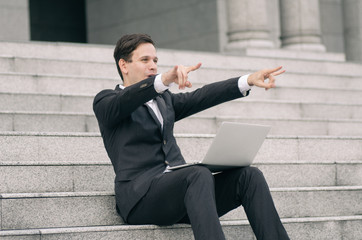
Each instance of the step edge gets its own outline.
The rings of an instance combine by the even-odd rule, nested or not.
[[[239,61],[254,60],[259,60],[261,59],[275,61],[275,60],[279,61],[283,60],[295,63],[302,62],[308,64],[324,64],[343,65],[353,67],[361,66],[361,63],[355,62],[339,62],[323,60],[311,60],[280,58],[267,58],[247,56],[224,55],[219,53],[204,53],[196,52],[196,54],[200,54],[200,58],[204,58],[208,55],[214,55],[215,60],[217,58],[223,57],[227,59],[233,58]],[[3,55],[0,54],[0,58],[14,60],[18,59],[33,60],[66,62],[73,63],[80,63],[101,64],[105,64],[109,65],[114,63],[113,57],[106,61],[106,60],[97,61],[93,59],[92,60],[76,59],[65,59],[61,58],[59,59],[47,57],[29,57],[25,56]],[[222,67],[213,63],[212,67],[207,65],[206,67],[214,69],[230,70],[249,71],[255,71],[258,69],[236,69],[232,66],[227,67]],[[195,55],[195,53],[191,51],[189,52],[185,51],[169,50],[173,52],[173,58],[175,58],[175,53],[178,54],[191,54]],[[173,65],[168,63],[164,63],[160,61],[159,67],[173,67]],[[348,75],[342,75],[345,76],[358,76],[361,74],[357,72],[354,72]],[[157,51],[162,54],[170,54],[165,51]],[[304,73],[306,72],[292,71],[292,73]],[[332,73],[328,74],[324,73],[324,75],[336,75]],[[232,59],[226,61],[233,61]],[[176,56],[177,58],[181,56]]]
[[[306,101],[284,100],[261,99],[252,99],[242,98],[240,99],[236,99],[232,101],[228,102],[231,103],[235,102],[254,103],[276,104],[287,104],[308,105],[312,105],[333,106],[337,106],[358,107],[362,107],[362,102],[361,104],[355,103],[351,103],[329,102],[320,102]],[[94,98],[96,94],[76,94],[70,93],[72,94],[55,93],[32,93],[16,92],[18,93],[12,92],[7,92],[3,91],[5,92],[0,92],[1,95],[18,95],[25,96],[23,95],[36,96],[40,96],[61,97],[66,97],[87,98]]]
[[[25,136],[34,137],[101,137],[101,134],[97,132],[37,132],[15,131],[0,131],[0,137],[5,136],[22,136],[27,137]],[[299,135],[268,135],[265,139],[276,140],[280,139],[309,140],[350,140],[362,140],[362,136],[338,136],[316,135],[305,135],[307,136]],[[185,133],[176,133],[173,135],[177,138],[208,138],[206,139],[214,138],[217,134],[207,134]]]
[[[48,162],[40,161],[0,161],[0,166],[43,166],[47,167],[48,166],[105,166],[112,166],[112,163],[109,161],[91,161],[87,162],[83,161],[63,161],[65,162],[59,161]],[[321,162],[315,161],[293,161],[289,161],[277,162],[269,161],[271,162],[254,162],[251,166],[258,166],[262,165],[265,166],[272,165],[270,166],[277,165],[275,166],[282,165],[332,165],[330,166],[339,165],[361,165],[362,161],[353,160],[347,161],[339,161],[327,162],[319,161]]]
[[[90,192],[54,192],[32,193],[0,193],[0,199],[13,199],[34,198],[57,198],[78,197],[113,196],[116,194],[114,192],[106,191],[92,191]],[[362,186],[325,186],[323,187],[286,187],[270,188],[270,192],[317,192],[338,191],[362,191]]]
[[[197,119],[217,121],[236,120],[247,120],[251,121],[255,120],[276,121],[292,121],[313,122],[317,122],[340,123],[362,123],[362,119],[345,119],[331,118],[327,119],[321,118],[251,118],[236,116],[197,116],[189,116],[188,119]],[[17,115],[51,115],[72,116],[91,117],[95,117],[94,113],[76,112],[70,112],[64,111],[66,112],[56,111],[31,111],[13,110],[15,111],[7,110],[0,110],[0,114]]]
[[[15,236],[38,235],[58,234],[67,233],[82,233],[89,232],[122,231],[144,229],[148,230],[163,229],[171,229],[190,228],[190,225],[184,224],[177,224],[169,226],[145,225],[137,225],[119,224],[121,225],[101,226],[75,227],[57,228],[53,228],[18,230],[0,230],[0,236]],[[299,223],[327,222],[350,221],[362,221],[362,215],[355,215],[353,216],[340,216],[318,217],[312,217],[290,218],[281,218],[282,223],[286,224]],[[228,226],[249,225],[249,222],[246,220],[221,220],[221,226]]]

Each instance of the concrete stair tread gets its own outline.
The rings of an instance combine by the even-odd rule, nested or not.
[[[243,98],[245,99],[239,99],[213,107],[195,115],[198,116],[243,116],[246,111],[249,118],[273,118],[278,117],[283,118],[287,117],[292,118],[333,118],[356,119],[362,119],[362,104],[358,103],[349,104],[345,103],[330,103],[302,101],[280,100],[258,100]],[[0,93],[0,111],[39,111],[93,113],[92,106],[94,96],[88,95],[37,94],[28,94]]]
[[[95,239],[100,238],[129,240],[130,239],[152,239],[169,240],[173,239],[184,240],[193,239],[190,225],[181,224],[177,224],[170,226],[142,225],[131,225],[121,224],[123,225],[78,227],[33,229],[25,230],[8,230],[0,231],[0,236],[9,238],[26,240],[33,236],[37,236],[42,239]],[[314,217],[298,218],[282,218],[281,220],[287,229],[289,236],[293,239],[309,240],[312,237],[325,240],[330,239],[359,239],[360,234],[352,235],[350,230],[353,229],[359,233],[358,229],[362,224],[362,215],[355,216]],[[227,239],[237,239],[237,237],[242,237],[247,240],[255,239],[250,228],[247,220],[237,221],[220,221]],[[227,227],[231,226],[238,227],[238,232]],[[341,228],[348,226],[346,230],[338,231]],[[304,229],[306,231],[300,231],[300,228]]]
[[[19,55],[21,56],[25,55],[33,57],[37,56],[50,57],[56,56],[59,58],[74,59],[82,59],[91,57],[96,59],[109,60],[109,56],[112,54],[114,46],[113,45],[91,44],[63,43],[37,42],[33,41],[31,42],[1,42],[0,45],[1,52],[10,55]],[[284,58],[299,59],[312,60],[335,61],[345,61],[345,56],[341,53],[319,52],[313,52],[299,51],[284,49],[270,49],[248,48],[236,54],[238,55],[242,54],[249,56],[268,58]],[[224,55],[237,55],[231,53],[227,53]],[[25,52],[20,50],[24,48],[28,50]],[[74,54],[76,50],[79,54]]]
[[[123,223],[120,218],[116,213],[115,208],[114,196],[113,192],[80,192],[74,193],[68,192],[64,193],[31,193],[1,194],[0,197],[2,205],[2,230],[30,229],[35,228],[62,227],[88,226],[97,225],[111,225]],[[322,217],[345,216],[359,215],[361,207],[360,197],[362,192],[362,186],[342,186],[340,187],[317,187],[271,188],[271,192],[277,209],[282,218]],[[221,218],[223,220],[246,220],[246,215],[241,207],[230,212]],[[93,207],[85,212],[81,209],[88,209],[89,205]]]
[[[113,191],[114,187],[114,171],[110,161],[96,162],[89,161],[81,162],[30,162],[25,160],[23,161],[0,161],[0,192],[5,193],[20,193],[25,192],[29,193],[44,192],[73,192],[96,191]],[[278,162],[257,162],[252,165],[261,170],[266,178],[269,186],[274,188],[281,187],[285,188],[290,187],[320,187],[343,186],[351,186],[360,185],[362,181],[362,161],[338,161],[334,162],[292,161],[282,163]],[[21,180],[17,177],[22,174]]]
[[[246,99],[290,100],[293,101],[326,103],[325,102],[337,103],[357,104],[362,102],[362,89],[348,88],[336,88],[308,87],[286,86],[278,86],[278,87],[266,93],[263,89],[253,88],[251,93]],[[95,83],[82,79],[78,79],[83,82],[76,82],[77,79],[72,78],[65,80],[54,79],[54,83],[47,83],[48,87],[34,86],[30,83],[16,83],[11,87],[2,91],[5,94],[26,94],[47,95],[76,96],[94,96],[102,89],[113,89],[117,82],[114,80],[110,80],[94,81]],[[182,92],[187,92],[195,90],[203,85],[193,81],[193,86],[191,89],[184,91],[185,90],[180,91],[177,87],[174,87],[170,90],[175,93]],[[75,86],[82,86],[79,88]],[[50,87],[54,89],[49,89]]]
[[[175,123],[174,133],[216,133],[222,121],[250,123],[258,124],[271,125],[272,127],[270,134],[275,135],[341,135],[362,136],[362,119],[334,119],[312,118],[287,118],[289,117],[280,118],[276,117],[272,118],[249,118],[248,116],[240,117],[231,116],[209,117],[201,117],[193,116]],[[46,132],[99,132],[99,127],[96,119],[93,113],[63,112],[29,111],[0,111],[0,117],[2,124],[0,127],[0,131]]]
[[[240,52],[247,56],[261,57],[266,58],[264,57],[270,58],[297,59],[312,60],[331,61],[342,62],[346,60],[345,58],[345,54],[341,53],[321,52],[296,51],[285,49],[277,49],[269,48],[271,49],[265,48],[262,49],[258,48],[247,48]]]
[[[115,85],[121,82],[120,77],[107,77],[101,76],[95,77],[91,76],[87,77],[83,76],[67,76],[65,71],[61,74],[40,74],[22,73],[2,72],[0,75],[0,82],[3,86],[4,92],[32,92],[41,93],[45,92],[52,93],[74,94],[81,93],[95,94],[101,90],[109,88],[113,89]],[[277,78],[277,87],[292,88],[311,88],[331,90],[362,90],[362,77],[356,77],[315,75],[310,74],[306,75],[302,74],[297,74],[285,73]],[[245,74],[248,72],[234,71],[215,71],[211,69],[202,69],[194,73],[190,78],[195,87],[199,87],[205,84]],[[159,72],[167,70],[161,68]],[[210,77],[210,71],[214,72]],[[176,87],[172,89],[177,91]]]
[[[100,166],[98,165],[112,166],[110,160],[102,161],[68,161],[70,162],[64,161],[54,161],[50,162],[36,161],[23,161],[0,161],[0,166]],[[358,160],[353,160],[347,161],[349,160],[337,161],[339,160],[329,162],[321,161],[320,162],[316,161],[309,161],[305,160],[303,161],[293,160],[285,161],[281,162],[275,161],[276,162],[271,161],[267,162],[255,162],[251,165],[256,166],[266,165],[264,166],[273,165],[277,166],[282,165],[303,165],[307,164],[312,165],[325,165],[346,164],[361,165],[362,161]],[[196,159],[192,161],[197,161]]]
[[[362,102],[350,103],[342,103],[337,101],[335,102],[326,102],[322,101],[322,102],[314,100],[310,101],[303,99],[298,100],[278,99],[255,99],[248,97],[244,97],[246,98],[241,98],[233,100],[232,102],[257,102],[280,103],[289,103],[293,104],[297,103],[304,104],[314,104],[331,105],[362,106]],[[87,98],[92,101],[95,96],[94,94],[82,93],[47,93],[25,92],[7,92],[1,91],[0,95],[21,96],[39,97],[43,96],[56,97],[66,97],[83,98]],[[356,93],[362,92],[359,90],[347,90]],[[331,89],[320,89],[323,91],[328,91]],[[223,105],[228,104],[228,102],[224,103],[223,104]],[[343,89],[337,89],[339,90],[343,91]]]
[[[52,133],[46,132],[42,133],[18,132],[0,132],[0,161],[42,161],[46,162],[57,161],[85,161],[94,160],[98,162],[108,160],[103,144],[102,140],[99,133]],[[268,136],[255,158],[255,162],[287,162],[291,160],[327,162],[361,160],[362,158],[362,136]],[[187,162],[196,159],[202,159],[213,140],[214,134],[176,134],[176,139]]]
[[[357,76],[362,75],[361,64],[346,62],[335,62],[304,60],[280,59],[272,59],[256,57],[246,57],[223,55],[212,53],[208,53],[180,51],[172,51],[172,55],[168,50],[158,50],[158,56],[160,60],[159,65],[163,67],[170,67],[174,65],[181,64],[188,65],[196,63],[194,59],[198,62],[202,62],[204,67],[216,69],[254,71],[268,67],[283,65],[289,72],[298,73],[318,73],[322,72],[326,75],[334,75]],[[0,55],[0,71],[18,72],[47,73],[59,73],[68,68],[67,73],[71,75],[96,76],[100,76],[117,77],[117,72],[115,69],[113,60],[109,61],[98,62],[88,58],[81,60],[69,60],[18,56],[14,57]],[[78,69],[70,68],[76,64]],[[29,65],[35,65],[30,68]]]
[[[234,59],[236,58],[244,60],[246,58],[252,59],[271,60],[277,60],[282,59],[288,61],[305,62],[340,63],[346,63],[343,58],[343,54],[333,53],[318,53],[288,50],[274,49],[246,49],[246,55],[239,54],[225,53],[203,52],[199,51],[197,52],[185,50],[163,49],[159,48],[157,51],[162,65],[162,57],[166,57],[170,60],[187,56],[191,54],[196,55],[200,58],[223,59]],[[58,60],[75,61],[109,62],[114,62],[113,55],[113,50],[114,46],[110,45],[93,45],[89,44],[85,45],[79,45],[74,47],[69,44],[56,44],[47,43],[48,49],[53,48],[53,51],[46,51],[43,46],[39,45],[38,49],[26,52],[22,51],[12,51],[12,49],[4,48],[4,44],[13,44],[2,42],[0,46],[1,53],[0,57],[20,57],[25,58]],[[37,44],[32,43],[32,47],[37,47]],[[169,52],[173,52],[172,56],[170,56]],[[262,57],[260,52],[265,53]],[[75,49],[78,52],[74,52]]]
[[[197,116],[193,115],[186,118],[188,119],[201,120],[203,119],[219,121],[228,121],[247,120],[251,121],[256,120],[261,120],[259,119],[265,120],[276,121],[280,120],[295,121],[328,122],[343,122],[362,123],[362,119],[327,118],[307,118],[309,117],[301,118],[275,117],[265,118],[254,118],[230,115],[230,116],[225,115],[223,116],[217,116],[213,117],[209,116]],[[81,112],[53,111],[41,111],[19,110],[0,110],[0,114],[19,115],[53,115],[72,116],[95,117],[94,113]],[[178,122],[174,123],[178,125]],[[184,119],[180,120],[183,121]]]

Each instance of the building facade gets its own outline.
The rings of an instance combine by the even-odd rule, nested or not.
[[[53,41],[78,42],[100,44],[114,44],[122,34],[140,32],[149,34],[156,42],[158,47],[163,48],[199,51],[228,52],[237,53],[247,48],[263,48],[290,49],[301,51],[344,53],[348,61],[362,62],[362,0],[182,0],[68,0],[58,1],[36,0],[0,0],[0,41]]]

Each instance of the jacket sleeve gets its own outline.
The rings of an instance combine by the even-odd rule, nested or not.
[[[175,111],[175,121],[181,120],[186,117],[216,105],[239,98],[244,97],[244,96],[240,91],[238,85],[239,77],[206,85],[192,92],[185,93],[173,94],[173,103]],[[248,90],[247,95],[250,94]]]
[[[157,96],[158,94],[155,90],[154,85],[154,81],[155,77],[151,77],[130,86],[122,90],[104,90],[97,94],[93,102],[93,110],[96,116],[99,123],[107,127],[113,127],[119,124],[121,120],[127,117],[140,106],[151,99]]]

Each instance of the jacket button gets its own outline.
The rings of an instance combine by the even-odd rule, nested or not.
[[[164,139],[163,144],[166,145],[167,141],[165,140]]]
[[[169,165],[169,162],[167,161],[164,162],[166,163],[164,164]]]

